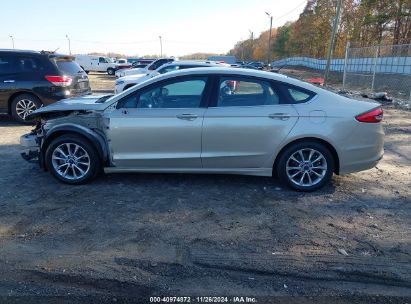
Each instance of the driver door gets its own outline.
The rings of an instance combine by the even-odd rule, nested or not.
[[[180,169],[201,168],[201,135],[205,109],[204,105],[206,96],[207,82],[207,77],[180,77],[172,80],[154,84],[131,93],[118,102],[117,109],[108,114],[110,119],[110,126],[108,132],[109,143],[112,154],[112,160],[117,168],[138,169],[169,169],[176,170]]]

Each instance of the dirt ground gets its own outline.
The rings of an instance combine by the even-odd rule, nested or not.
[[[6,114],[0,117],[0,303],[150,303],[150,296],[191,296],[191,303],[202,302],[196,296],[226,296],[233,303],[234,296],[255,297],[256,303],[411,303],[411,113],[386,106],[384,124],[386,135],[385,156],[376,168],[364,172],[334,177],[331,184],[320,191],[312,193],[297,193],[284,188],[275,179],[260,177],[217,175],[140,174],[101,176],[90,185],[69,186],[59,183],[35,164],[27,163],[20,157],[19,136],[29,131],[30,127],[17,125]],[[91,75],[93,89],[112,89],[113,79],[107,79],[104,88],[95,84],[107,75]]]

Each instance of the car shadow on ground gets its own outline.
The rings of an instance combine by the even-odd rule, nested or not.
[[[11,115],[2,113],[0,115],[0,127],[3,126],[24,126],[24,124],[19,123],[16,121],[14,119]]]

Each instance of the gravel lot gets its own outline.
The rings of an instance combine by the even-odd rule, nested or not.
[[[318,192],[305,194],[284,189],[277,181],[270,178],[220,175],[139,174],[101,176],[92,184],[77,186],[62,185],[34,164],[26,163],[19,155],[19,136],[29,131],[30,127],[17,125],[6,115],[0,116],[0,281],[0,302],[32,303],[93,301],[97,303],[148,303],[151,296],[255,296],[260,303],[290,303],[290,296],[300,303],[411,303],[411,113],[387,106],[384,124],[386,133],[385,156],[376,168],[360,173],[334,177],[331,185]],[[93,89],[112,89],[114,78],[99,74],[91,76]],[[104,78],[105,84],[97,86]]]

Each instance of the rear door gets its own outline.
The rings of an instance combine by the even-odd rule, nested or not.
[[[10,96],[14,93],[16,78],[15,63],[13,57],[4,53],[0,53],[0,109],[3,111],[7,110],[8,106],[8,100]]]
[[[91,91],[88,77],[86,73],[80,66],[77,62],[74,61],[74,57],[68,56],[61,56],[52,58],[61,74],[65,76],[69,76],[72,80],[70,87],[70,96],[75,96],[84,95],[90,93]]]
[[[261,79],[232,76],[223,76],[218,79],[216,88],[218,89],[213,96],[213,103],[207,110],[204,117],[202,143],[202,163],[204,168],[214,169],[227,168],[267,168],[272,166],[271,161],[272,156],[280,144],[286,137],[298,120],[298,114],[292,105],[282,103],[282,99],[286,98],[280,88],[275,87],[273,83]]]
[[[203,107],[208,90],[207,77],[179,77],[164,82],[156,83],[132,93],[118,102],[117,109],[108,113],[110,124],[107,136],[109,138],[113,161],[116,167],[131,169],[170,169],[174,170],[182,169],[201,168],[201,140],[202,126],[205,108]]]

